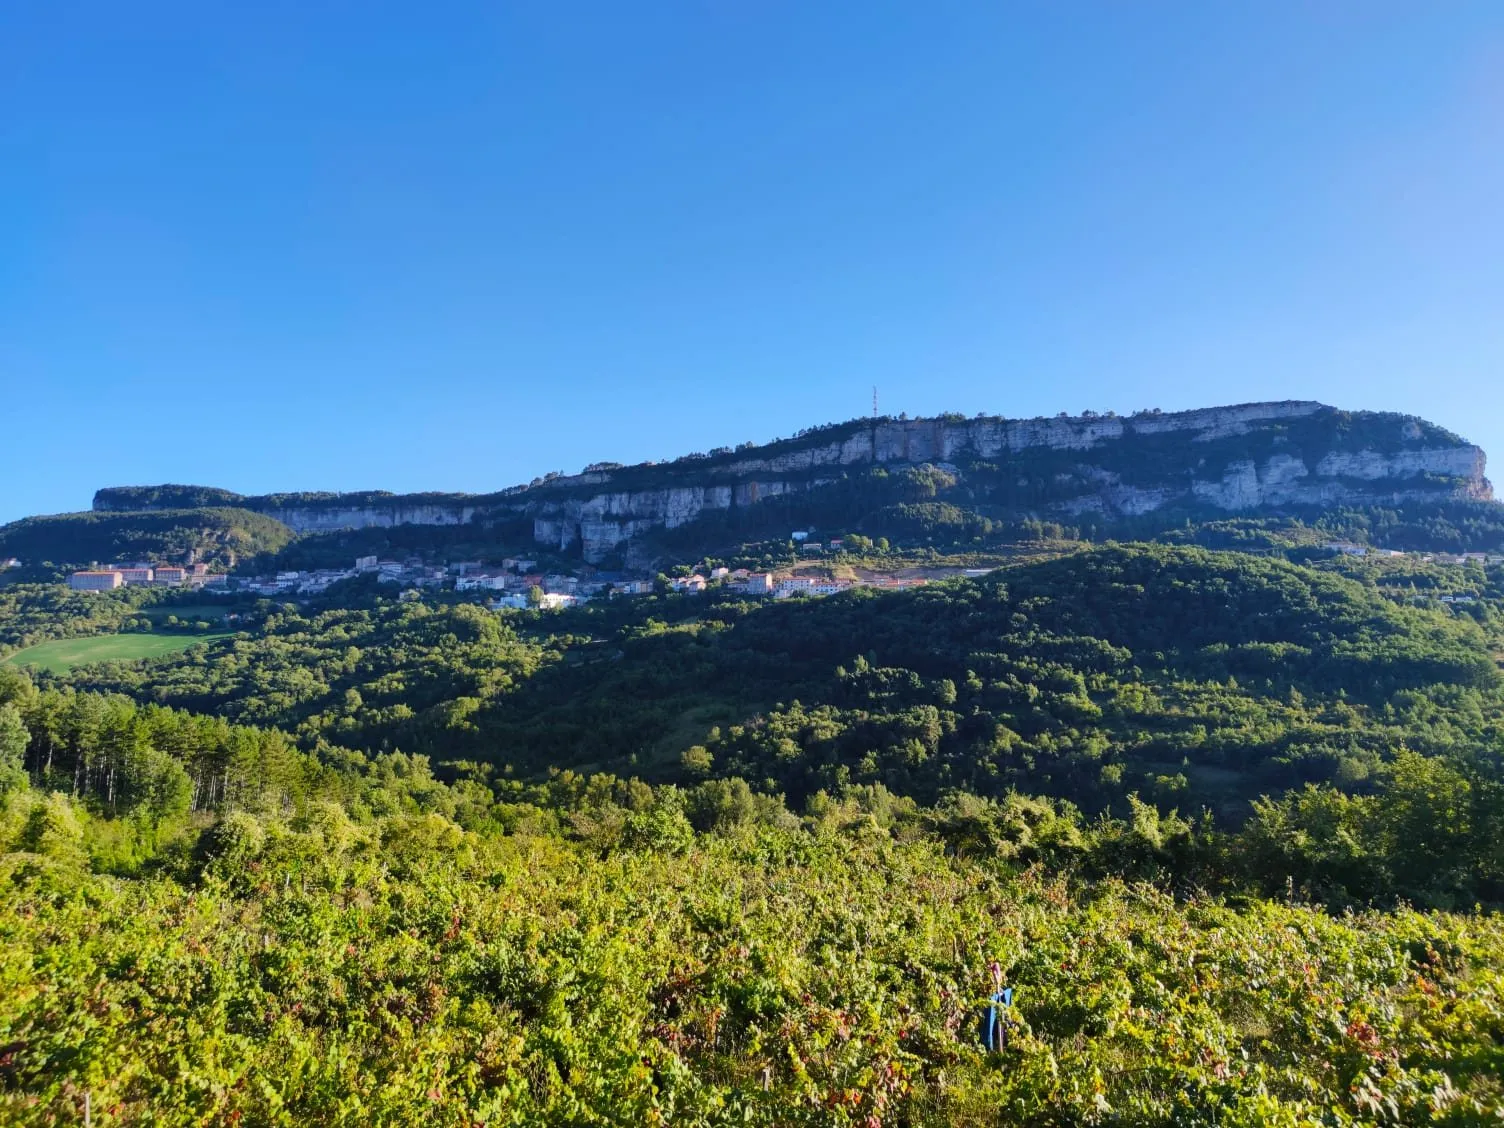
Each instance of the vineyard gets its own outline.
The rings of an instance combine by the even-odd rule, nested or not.
[[[1311,907],[1273,902],[1231,906],[1113,880],[1085,890],[1062,880],[947,859],[931,842],[896,843],[857,820],[597,856],[547,836],[485,841],[433,815],[357,828],[332,808],[270,834],[250,820],[219,836],[200,883],[84,877],[30,853],[5,859],[0,954],[0,1108],[11,1123],[78,1124],[87,1099],[95,1124],[701,1124],[832,1125],[1481,1123],[1504,1108],[1504,921],[1402,911],[1335,918]],[[1015,992],[1005,1049],[989,1054],[976,1037],[994,960]]]

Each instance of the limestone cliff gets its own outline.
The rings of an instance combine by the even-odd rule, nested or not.
[[[469,523],[478,511],[475,506],[461,503],[412,505],[395,502],[389,505],[337,506],[326,507],[296,506],[256,508],[261,512],[280,520],[296,533],[304,534],[373,527],[390,527],[400,525],[459,525]]]
[[[1108,518],[1135,517],[1171,508],[1233,513],[1282,508],[1491,498],[1482,450],[1431,424],[1396,414],[1339,411],[1318,403],[1285,401],[1180,412],[1017,420],[996,417],[858,420],[815,430],[760,447],[684,457],[671,463],[589,469],[489,495],[286,495],[248,499],[211,490],[218,504],[237,504],[274,517],[301,533],[404,524],[458,525],[478,521],[530,521],[535,542],[597,560],[646,533],[683,526],[708,515],[751,512],[773,498],[784,508],[865,475],[887,480],[891,470],[928,465],[941,467],[950,483],[963,483],[969,502],[999,512],[1037,516],[1095,514]],[[99,491],[95,509],[126,508],[177,501],[192,486]]]

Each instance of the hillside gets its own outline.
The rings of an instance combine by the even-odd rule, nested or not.
[[[15,556],[34,567],[49,564],[59,568],[117,561],[181,562],[194,552],[198,560],[225,567],[235,559],[281,550],[294,536],[288,528],[276,520],[242,508],[185,508],[130,512],[88,512],[30,517],[0,527],[0,557]]]
[[[1504,573],[1384,558],[1318,567],[1188,547],[1114,545],[917,590],[755,604],[728,595],[644,597],[504,618],[445,594],[400,602],[359,581],[309,606],[244,602],[236,636],[155,660],[80,668],[65,676],[0,664],[0,1114],[5,1123],[928,1125],[1495,1123],[1504,1112],[1504,746],[1504,693],[1492,654],[1504,609]],[[13,585],[6,611],[39,629],[109,631],[110,619],[44,585]],[[1406,602],[1425,580],[1479,594],[1469,611]],[[993,1038],[982,1025],[1000,985],[1012,992]]]
[[[876,783],[928,803],[955,786],[994,796],[1013,788],[1063,797],[1091,810],[1119,806],[1135,791],[1190,810],[1207,803],[1238,819],[1256,795],[1318,781],[1361,789],[1401,747],[1428,752],[1484,747],[1504,714],[1504,695],[1485,629],[1467,615],[1403,606],[1355,580],[1271,559],[1196,549],[1114,546],[904,593],[859,589],[829,599],[756,604],[729,597],[620,600],[561,615],[523,617],[515,629],[474,605],[439,608],[391,603],[276,613],[209,663],[191,656],[74,672],[68,683],[298,731],[303,739],[485,762],[523,779],[563,767],[637,774],[658,782],[737,775],[800,803],[815,792]]]
[[[1347,412],[1315,403],[1280,402],[1171,413],[1013,420],[998,417],[858,420],[810,430],[790,439],[633,466],[600,463],[574,475],[553,474],[495,494],[286,494],[244,497],[201,486],[118,487],[99,490],[93,504],[100,511],[196,503],[235,504],[276,518],[301,534],[410,525],[495,527],[595,563],[621,557],[642,560],[718,548],[804,526],[913,538],[973,539],[997,524],[1060,521],[1108,533],[1235,514],[1316,513],[1342,507],[1469,505],[1491,500],[1482,451],[1423,419],[1386,413]]]

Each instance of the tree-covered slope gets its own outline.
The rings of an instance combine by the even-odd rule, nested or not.
[[[1276,561],[1183,549],[1115,547],[918,592],[758,606],[727,599],[656,598],[502,622],[481,609],[378,601],[299,613],[269,604],[241,638],[167,663],[97,670],[68,684],[0,666],[0,1121],[22,1125],[383,1124],[998,1125],[1496,1124],[1504,1103],[1504,753],[1486,602],[1477,619],[1400,606],[1377,585]],[[1280,786],[1334,756],[1338,781],[1258,801],[1241,827],[1169,811],[1206,794],[1208,772]],[[445,765],[437,779],[427,756],[340,748],[329,739],[417,742]],[[622,764],[620,775],[547,769],[557,748]],[[1000,983],[1012,991],[999,1040],[984,1045],[981,1022]],[[89,690],[114,683],[139,698],[194,699],[194,713]],[[1085,816],[1050,791],[1111,802],[1113,813]],[[230,721],[289,717],[298,733]],[[736,720],[690,745],[717,710]],[[673,768],[683,786],[632,777]]]
[[[250,629],[206,652],[130,666],[112,665],[77,671],[69,681],[76,686],[125,691],[140,699],[203,712],[216,712],[239,722],[276,725],[301,734],[309,743],[321,737],[351,746],[436,748],[439,737],[465,732],[464,721],[482,701],[510,692],[551,655],[542,645],[521,638],[495,614],[471,603],[432,609],[422,604],[387,601],[366,610],[333,608],[304,616],[289,608],[275,607]]]
[[[550,668],[474,721],[512,755],[521,747],[544,752],[543,761],[598,763],[602,753],[635,755],[639,766],[678,759],[697,718],[712,769],[762,780],[797,796],[845,782],[877,782],[927,798],[956,785],[993,793],[1010,786],[1057,793],[1094,807],[1146,789],[1172,801],[1223,803],[1310,780],[1337,779],[1358,784],[1403,744],[1431,750],[1483,741],[1500,714],[1499,676],[1477,623],[1450,615],[1404,608],[1349,580],[1270,560],[1192,550],[1112,548],[915,592],[884,594],[859,591],[804,605],[794,602],[752,609],[733,604],[682,620],[626,625],[602,642],[614,660]]]
[[[154,486],[126,487],[111,487],[98,490],[93,498],[92,509],[97,512],[109,512],[226,507],[240,506],[248,500],[245,496],[223,488],[180,484],[163,484]]]
[[[130,512],[86,512],[26,518],[0,527],[0,556],[15,556],[31,567],[47,564],[63,567],[122,561],[181,562],[193,551],[199,559],[222,567],[245,556],[279,551],[293,538],[290,529],[273,519],[241,508],[194,508]]]
[[[816,790],[876,782],[929,802],[953,786],[996,795],[1013,788],[1059,795],[1091,808],[1120,804],[1134,791],[1187,807],[1207,803],[1237,814],[1256,795],[1315,780],[1360,789],[1402,746],[1429,752],[1483,746],[1497,731],[1504,699],[1489,636],[1476,620],[1450,611],[1403,606],[1356,580],[1274,559],[1162,546],[1114,546],[917,590],[886,593],[862,589],[822,600],[757,604],[730,597],[619,600],[562,615],[521,616],[509,627],[478,608],[431,609],[389,603],[304,614],[283,608],[238,640],[202,655],[75,671],[70,683],[301,731],[304,738],[486,762],[524,777],[560,767],[614,770],[662,780],[736,774],[801,801]]]

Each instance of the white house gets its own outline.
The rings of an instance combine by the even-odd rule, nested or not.
[[[489,605],[492,610],[513,609],[528,609],[531,605],[527,593],[507,593],[494,598]],[[541,599],[538,605],[541,609],[550,610],[577,606],[580,601],[577,596],[559,593],[540,593]]]
[[[847,590],[853,585],[847,581],[831,580],[817,580],[810,587],[811,594],[818,595],[833,595]]]
[[[776,598],[785,598],[798,594],[813,594],[815,579],[808,577],[788,576],[777,579],[773,584],[773,592]]]
[[[507,583],[507,577],[503,574],[494,574],[483,572],[477,572],[460,576],[455,582],[455,591],[492,590],[504,590]]]

